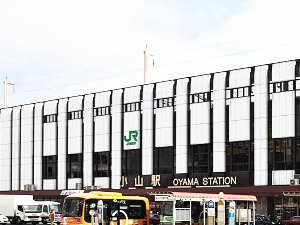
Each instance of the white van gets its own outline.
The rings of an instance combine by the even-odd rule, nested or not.
[[[50,209],[53,208],[55,212],[55,221],[58,225],[60,222],[62,210],[61,204],[59,202],[49,201],[36,201],[36,202],[39,206],[41,210],[41,213],[42,223],[45,224],[49,222],[49,219]]]

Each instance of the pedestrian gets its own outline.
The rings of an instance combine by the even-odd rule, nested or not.
[[[55,212],[53,208],[51,208],[50,211],[50,216],[49,214],[50,221],[50,225],[54,225],[55,216]]]

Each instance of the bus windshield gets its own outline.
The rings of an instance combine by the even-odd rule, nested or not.
[[[82,198],[66,198],[64,201],[62,213],[63,218],[64,217],[81,217],[82,215],[82,208],[84,201],[84,199]]]

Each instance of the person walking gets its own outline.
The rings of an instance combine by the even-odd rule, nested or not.
[[[54,225],[55,216],[55,212],[53,208],[51,208],[50,211],[50,216],[49,214],[50,221],[50,225]]]

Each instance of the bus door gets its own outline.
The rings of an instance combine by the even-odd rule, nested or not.
[[[107,209],[108,209],[106,212],[108,220],[106,225],[120,225],[120,204],[117,202],[111,202],[109,203],[111,204],[107,205]]]
[[[125,200],[114,200],[109,202],[108,207],[107,213],[108,217],[108,223],[105,225],[121,225],[120,220],[124,220],[122,224],[128,225],[129,219],[128,205],[126,203],[128,202]]]

